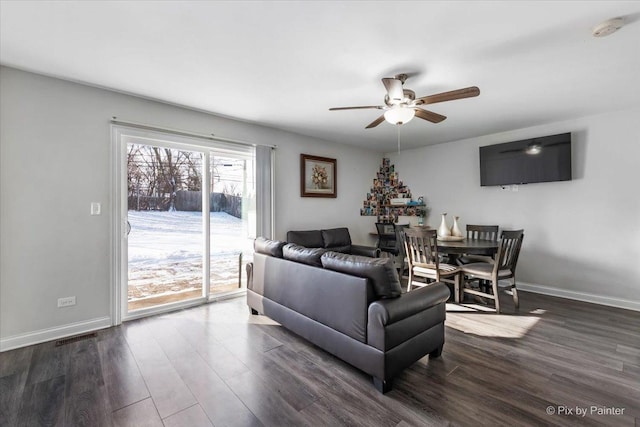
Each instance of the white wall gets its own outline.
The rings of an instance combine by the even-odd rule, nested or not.
[[[439,225],[441,212],[447,212],[450,226],[453,214],[460,216],[461,228],[468,224],[498,224],[504,228],[524,228],[525,236],[517,271],[519,280],[531,285],[522,287],[546,293],[640,310],[640,120],[640,108],[562,122],[405,151],[388,154],[404,182],[408,184],[415,196],[424,195],[433,210],[427,222],[434,227]],[[573,145],[573,181],[520,185],[517,192],[504,191],[497,187],[480,187],[478,147],[493,144],[572,131]]]
[[[111,146],[109,121],[111,117],[248,141],[276,145],[276,237],[284,238],[287,230],[349,226],[355,243],[367,242],[374,219],[359,217],[359,211],[382,154],[206,114],[161,103],[12,69],[0,67],[0,348],[7,348],[9,343],[22,342],[55,335],[59,331],[79,331],[87,325],[100,325],[110,321],[110,248]],[[338,158],[338,199],[301,198],[299,188],[299,153]],[[57,309],[57,298],[76,295],[77,306]],[[89,216],[89,208],[92,201],[102,202],[103,216]]]

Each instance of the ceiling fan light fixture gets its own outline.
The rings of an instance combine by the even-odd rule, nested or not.
[[[390,123],[396,125],[400,125],[405,124],[412,120],[415,115],[415,110],[412,108],[408,108],[404,106],[394,106],[385,112],[384,115],[385,120]]]

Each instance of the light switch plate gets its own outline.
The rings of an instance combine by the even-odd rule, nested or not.
[[[92,202],[91,205],[91,215],[100,215],[101,213],[101,204],[98,202]]]
[[[58,308],[71,306],[76,305],[76,299],[75,295],[70,297],[60,298],[58,300],[58,305],[57,303]]]

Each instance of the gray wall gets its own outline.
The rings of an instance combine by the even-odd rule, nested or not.
[[[32,333],[34,338],[55,334],[55,328],[71,332],[75,326],[110,316],[111,167],[110,117],[115,116],[122,119],[277,146],[275,163],[276,179],[276,237],[284,238],[287,230],[339,226],[348,226],[356,243],[369,241],[368,232],[373,229],[373,219],[359,217],[359,208],[382,155],[375,152],[319,140],[252,124],[232,120],[118,93],[29,73],[6,67],[0,67],[0,334],[0,345],[9,338],[22,337],[26,343]],[[299,156],[301,152],[338,159],[338,199],[299,198]],[[76,295],[77,306],[57,309],[57,298]],[[102,216],[90,216],[90,202],[102,202]]]
[[[436,228],[440,221],[440,213],[447,212],[450,226],[453,214],[460,216],[461,228],[466,224],[498,224],[504,228],[524,228],[525,238],[518,268],[519,279],[530,284],[528,288],[547,293],[631,308],[640,310],[640,171],[638,164],[640,157],[640,108],[556,123],[504,133],[389,154],[401,177],[411,187],[413,194],[426,196],[432,209],[428,223]],[[502,190],[498,187],[480,187],[478,147],[493,144],[572,131],[573,141],[573,181],[520,185],[517,192]]]
[[[381,153],[355,148],[73,83],[0,66],[0,346],[18,336],[25,342],[82,325],[110,316],[110,247],[111,147],[109,121],[112,117],[279,146],[275,156],[276,186],[276,237],[283,239],[287,230],[348,225],[355,243],[370,243],[375,218],[357,215],[381,160]],[[526,235],[519,271],[521,279],[556,294],[614,304],[629,302],[640,309],[640,202],[636,164],[640,156],[640,110],[597,116],[418,149],[389,154],[402,180],[409,185],[414,196],[425,195],[433,211],[428,223],[435,226],[439,221],[439,212],[461,215],[461,223],[497,223],[506,228],[524,227]],[[518,193],[479,187],[478,146],[567,131],[574,132],[574,181],[520,186]],[[338,158],[338,199],[299,198],[299,153]],[[57,298],[77,295],[77,306],[61,309],[56,308]],[[102,216],[89,216],[89,204],[95,200],[104,204]]]

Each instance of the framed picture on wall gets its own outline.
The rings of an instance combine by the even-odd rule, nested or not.
[[[314,156],[305,154],[301,154],[300,160],[301,162],[301,197],[314,197],[337,198],[337,180],[336,159]]]

